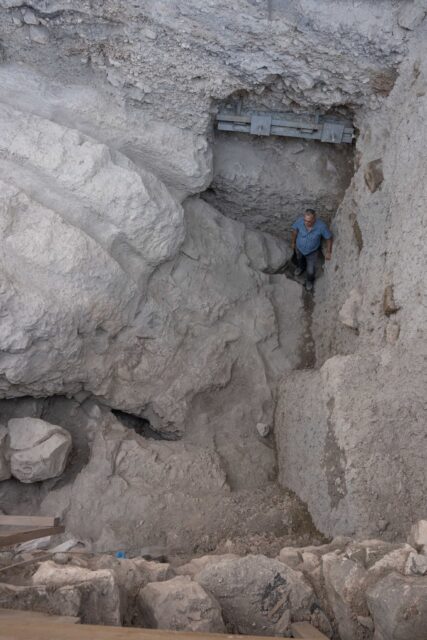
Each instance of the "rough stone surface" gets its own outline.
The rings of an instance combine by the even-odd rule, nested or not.
[[[8,429],[10,444],[10,456],[11,472],[13,476],[22,482],[27,483],[41,481],[59,476],[63,473],[72,445],[72,440],[70,435],[65,429],[36,418],[16,418],[8,421]]]
[[[70,531],[101,549],[162,547],[203,553],[239,533],[280,537],[292,527],[308,527],[308,516],[293,524],[288,499],[276,483],[279,466],[281,482],[306,499],[317,523],[324,533],[353,533],[403,539],[411,523],[425,515],[425,395],[423,350],[425,325],[425,217],[426,28],[423,2],[343,2],[339,0],[177,2],[106,0],[0,0],[0,201],[0,393],[19,412],[17,397],[42,397],[34,418],[56,411],[62,416],[55,424],[72,423],[75,454],[61,477],[23,488],[14,479],[1,482],[1,504],[7,511],[61,513]],[[194,195],[219,191],[226,214],[283,234],[296,207],[311,204],[327,216],[334,212],[348,183],[350,147],[214,135],[215,111],[239,100],[242,109],[328,113],[350,117],[357,128],[356,171],[333,221],[335,246],[311,297],[283,274],[290,256],[284,237],[273,239],[226,217]],[[345,326],[339,313],[352,291],[359,290],[363,303]],[[272,425],[267,438],[259,437],[256,424]],[[284,633],[290,618],[286,611],[276,629]],[[116,419],[89,398],[117,411]],[[58,408],[73,405],[74,417]]]
[[[217,632],[224,632],[224,625],[221,614],[221,609],[217,601],[196,582],[192,581],[190,577],[179,576],[163,582],[149,584],[139,592],[139,605],[146,623],[152,628],[167,629],[182,631]]]
[[[258,635],[273,635],[277,632],[288,631],[287,624],[283,626],[283,615],[289,621],[289,615],[294,620],[310,620],[311,611],[316,610],[316,601],[312,589],[301,573],[297,572],[277,560],[269,559],[263,556],[249,555],[244,558],[224,560],[207,567],[195,576],[196,581],[217,598],[222,608],[224,620],[229,630],[236,633]]]
[[[154,119],[172,122],[183,128],[204,132],[210,120],[210,108],[237,92],[250,97],[246,102],[271,108],[328,108],[349,104],[357,106],[369,104],[376,105],[393,80],[395,68],[405,50],[408,19],[398,12],[399,7],[382,0],[374,6],[310,0],[291,3],[255,3],[239,0],[231,4],[223,0],[207,5],[199,0],[190,0],[184,4],[175,0],[166,4],[144,0],[133,6],[124,0],[79,4],[78,10],[67,0],[32,0],[31,9],[50,32],[49,45],[29,47],[27,27],[17,28],[13,18],[22,17],[19,7],[28,8],[25,0],[2,0],[0,6],[3,44],[8,58],[43,70],[50,78],[62,78],[66,69],[68,82],[103,87],[112,98],[125,97],[130,112],[143,111]]]
[[[8,432],[5,426],[0,425],[0,481],[9,479],[11,477],[10,464],[8,459],[7,450],[7,446]]]
[[[425,349],[426,303],[423,268],[426,258],[425,204],[427,197],[424,176],[425,136],[418,134],[427,115],[426,86],[426,25],[424,20],[415,31],[395,85],[379,110],[359,114],[360,129],[356,153],[358,169],[332,224],[335,240],[332,260],[325,265],[323,277],[316,284],[310,327],[315,352],[310,364],[315,370],[286,374],[281,388],[275,426],[281,482],[306,500],[319,530],[330,535],[341,533],[363,536],[382,535],[390,540],[406,538],[410,524],[425,514],[425,473],[422,452],[425,448]],[[380,160],[383,180],[365,181],[365,169]],[[348,299],[357,289],[363,301],[355,314]],[[397,495],[402,509],[395,509]]]
[[[322,567],[325,586],[328,599],[338,626],[339,635],[342,640],[363,640],[372,636],[366,635],[366,626],[358,623],[357,616],[368,617],[369,613],[365,597],[365,590],[366,570],[356,562],[334,552],[322,556]]]
[[[409,554],[405,568],[405,573],[408,575],[427,575],[427,556],[423,554],[418,554],[413,552]]]
[[[19,586],[0,584],[0,594],[3,607],[24,610],[34,610],[59,615],[75,616],[80,617],[82,623],[93,624],[120,625],[122,616],[119,590],[113,574],[109,571],[88,571],[79,567],[58,566],[53,562],[47,562],[42,564],[33,577],[34,586]]]
[[[396,573],[390,573],[367,592],[367,598],[370,610],[373,617],[375,628],[374,640],[406,640],[410,638],[416,640],[424,640],[427,626],[427,578],[404,577]]]
[[[37,494],[27,495],[11,487],[0,494],[11,511],[18,500],[21,505],[31,498],[33,505],[39,503],[42,513],[62,515],[69,534],[87,543],[88,547],[101,551],[113,549],[133,549],[152,556],[179,553],[192,554],[195,548],[201,550],[214,548],[227,537],[241,536],[243,527],[247,536],[263,535],[267,530],[272,537],[281,536],[289,529],[296,514],[295,502],[270,483],[263,489],[242,489],[231,491],[220,457],[214,449],[186,442],[186,438],[176,442],[144,438],[124,426],[107,410],[88,399],[79,410],[76,403],[71,403],[72,415],[67,425],[81,439],[78,449],[80,455],[54,490],[44,487]],[[70,405],[65,401],[52,404],[52,418],[70,411]],[[84,434],[90,440],[89,444],[83,440]],[[82,517],[82,513],[92,514],[92,517]]]
[[[284,547],[279,553],[278,560],[283,563],[292,568],[296,568],[302,561],[302,556],[298,549],[288,547]]]
[[[223,554],[221,555],[209,555],[203,556],[199,558],[194,558],[189,562],[182,565],[176,568],[176,573],[179,575],[188,575],[193,578],[201,571],[208,567],[224,560],[231,560],[238,559],[239,556],[235,554]]]
[[[308,208],[315,208],[323,219],[329,221],[336,211],[350,182],[353,172],[353,148],[349,145],[325,145],[319,142],[304,141],[273,137],[265,139],[243,134],[231,134],[219,132],[213,145],[214,163],[213,181],[203,197],[226,215],[243,222],[250,228],[258,229],[288,237],[292,222]]]
[[[418,520],[411,528],[408,538],[408,543],[410,544],[419,550],[427,549],[427,520]]]

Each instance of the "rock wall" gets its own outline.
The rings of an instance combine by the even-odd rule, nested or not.
[[[425,331],[426,303],[423,266],[426,262],[426,190],[425,186],[426,142],[423,123],[427,115],[425,50],[426,26],[421,26],[414,38],[408,59],[402,64],[398,81],[380,111],[364,114],[358,146],[359,168],[334,221],[335,243],[334,256],[317,288],[312,326],[317,356],[317,370],[292,374],[284,380],[277,414],[280,476],[282,483],[292,488],[306,501],[317,525],[326,533],[382,534],[392,538],[406,533],[407,521],[423,515],[425,486],[423,454],[426,436],[425,423]]]
[[[250,228],[266,231],[284,238],[289,237],[291,223],[307,208],[315,208],[326,221],[331,220],[343,198],[353,174],[353,145],[339,145],[277,137],[265,138],[244,134],[217,133],[213,146],[214,166],[213,181],[202,197],[215,206],[224,214],[242,222]]]
[[[377,456],[398,455],[395,490],[413,497],[417,514],[421,466],[416,461],[423,430],[418,426],[421,379],[419,335],[422,325],[420,278],[422,224],[418,227],[423,140],[415,141],[424,121],[424,53],[415,51],[416,29],[426,13],[421,3],[362,3],[309,0],[186,2],[33,0],[0,0],[0,396],[5,399],[7,418],[37,416],[24,397],[47,398],[65,395],[81,409],[87,401],[94,416],[72,418],[74,457],[62,476],[24,490],[15,480],[4,480],[0,490],[6,511],[61,511],[69,528],[100,546],[135,545],[158,538],[176,550],[215,545],[221,537],[236,536],[243,521],[249,532],[283,534],[291,510],[276,480],[279,465],[281,481],[307,500],[322,531],[377,529],[381,521],[391,537],[401,532],[393,518],[391,492],[373,508],[372,491],[381,492],[387,480],[381,470],[376,487],[364,465],[373,430],[393,446],[373,449]],[[290,256],[285,239],[252,230],[226,216],[199,198],[213,180],[212,125],[218,106],[239,96],[247,108],[354,113],[360,130],[360,166],[335,220],[336,253],[317,289],[315,312],[298,286],[279,273]],[[349,178],[346,152],[313,146],[298,164],[298,180],[290,173],[279,192],[278,183],[290,160],[284,156],[272,183],[253,174],[238,181],[214,172],[224,192],[224,212],[237,218],[238,190],[243,190],[252,214],[264,194],[260,228],[283,233],[296,206],[317,203],[333,214]],[[311,495],[290,451],[300,435],[312,433],[302,403],[315,404],[321,395],[318,437],[326,444],[326,460]],[[163,443],[132,439],[111,414],[111,408],[145,419]],[[312,362],[315,350],[320,371],[309,372],[322,389],[305,401],[299,382],[307,374],[290,372]],[[401,230],[408,202],[419,237]],[[279,380],[285,376],[276,422],[277,456],[272,432]],[[290,207],[274,224],[266,220],[267,210]],[[317,162],[322,166],[306,182],[301,174]],[[368,401],[351,391],[367,384]],[[412,432],[407,444],[401,439],[408,422]],[[360,418],[359,432],[345,426]],[[51,422],[66,428],[66,415]],[[340,433],[361,434],[358,442]],[[327,514],[320,515],[316,505],[324,504]]]

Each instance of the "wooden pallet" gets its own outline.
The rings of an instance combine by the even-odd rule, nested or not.
[[[0,547],[6,547],[30,540],[52,535],[63,533],[66,529],[60,523],[59,518],[52,517],[32,516],[14,516],[0,515]]]
[[[47,616],[34,612],[8,611],[6,615],[0,615],[0,640],[237,640],[255,640],[255,636],[236,636],[224,634],[185,632],[134,628],[112,627],[97,625],[89,625],[71,624],[76,619],[58,616]],[[291,627],[294,637],[309,640],[328,640],[325,636],[308,623],[294,623]],[[256,640],[271,640],[272,639],[259,636]]]

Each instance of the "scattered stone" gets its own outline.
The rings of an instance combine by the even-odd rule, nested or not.
[[[61,553],[55,553],[52,557],[52,559],[56,564],[63,565],[67,564],[69,562],[70,558],[69,554],[59,552]]]
[[[27,8],[25,12],[24,11],[23,19],[24,23],[28,25],[38,25],[39,21],[34,12]]]
[[[367,591],[367,602],[374,621],[375,631],[375,640],[422,640],[426,639],[427,619],[427,578],[422,577],[406,577],[394,572],[385,577]]]
[[[134,558],[132,561],[141,572],[145,582],[155,582],[168,580],[174,577],[176,572],[171,566],[170,563],[164,563],[146,560],[143,558]]]
[[[257,423],[256,427],[258,434],[262,437],[266,437],[269,435],[270,431],[270,425],[263,423]]]
[[[420,520],[411,527],[410,533],[408,537],[408,543],[416,549],[420,551],[427,548],[427,520]]]
[[[72,444],[71,436],[65,429],[36,418],[17,418],[9,420],[8,427],[10,442],[11,468],[12,475],[22,482],[27,483],[45,480],[49,478],[56,477],[63,473]]]
[[[289,610],[292,620],[310,620],[311,611],[317,605],[313,590],[301,572],[296,571],[279,561],[259,555],[249,555],[242,558],[231,560],[224,560],[207,567],[194,577],[202,586],[216,597],[221,605],[225,622],[229,631],[235,633],[257,635],[275,635],[283,625],[283,615]]]
[[[423,554],[418,554],[412,551],[408,556],[406,565],[404,573],[407,575],[427,575],[427,556]]]
[[[393,286],[388,284],[385,288],[383,298],[383,309],[385,316],[389,316],[397,312],[400,308],[395,302],[394,297]]]
[[[35,43],[44,45],[48,44],[49,40],[49,33],[48,29],[44,26],[39,25],[37,26],[30,26],[30,39]]]
[[[368,634],[372,634],[374,630],[374,624],[372,618],[369,616],[357,616],[357,621],[360,626],[365,628],[370,633]]]
[[[292,568],[296,568],[302,561],[302,557],[300,552],[296,549],[291,547],[285,547],[279,552],[278,560],[283,563]]]
[[[221,633],[225,631],[224,625],[221,614],[221,609],[217,601],[200,586],[197,582],[193,582],[189,576],[178,576],[172,579],[162,582],[148,584],[140,591],[138,601],[145,621],[151,628],[155,628],[182,631],[217,632]]]
[[[374,193],[381,185],[384,179],[382,167],[382,159],[377,159],[368,163],[365,168],[364,175],[365,182],[371,192]]]
[[[396,322],[391,322],[391,321],[387,323],[386,330],[386,339],[388,343],[392,345],[396,344],[397,341],[399,337],[400,331],[400,325]]]
[[[339,318],[340,322],[352,329],[358,329],[359,325],[359,316],[363,298],[359,288],[353,288],[350,292],[339,313]]]
[[[304,551],[306,552],[302,552],[302,562],[299,566],[299,570],[305,574],[306,573],[310,574],[320,566],[321,561],[318,555],[308,551]]]
[[[388,572],[393,571],[397,571],[404,574],[408,558],[413,549],[410,545],[402,545],[402,546],[387,553],[381,558],[369,566],[369,573],[374,574],[379,578],[384,576]]]

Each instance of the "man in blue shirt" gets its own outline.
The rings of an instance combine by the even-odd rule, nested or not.
[[[315,277],[315,272],[317,259],[323,237],[326,241],[326,248],[325,259],[330,261],[332,249],[332,235],[326,224],[322,221],[317,219],[314,209],[307,209],[303,216],[299,217],[293,224],[291,228],[291,248],[296,251],[297,261],[297,267],[295,271],[295,275],[300,275],[306,270],[306,281],[305,286],[308,291],[312,290]]]

